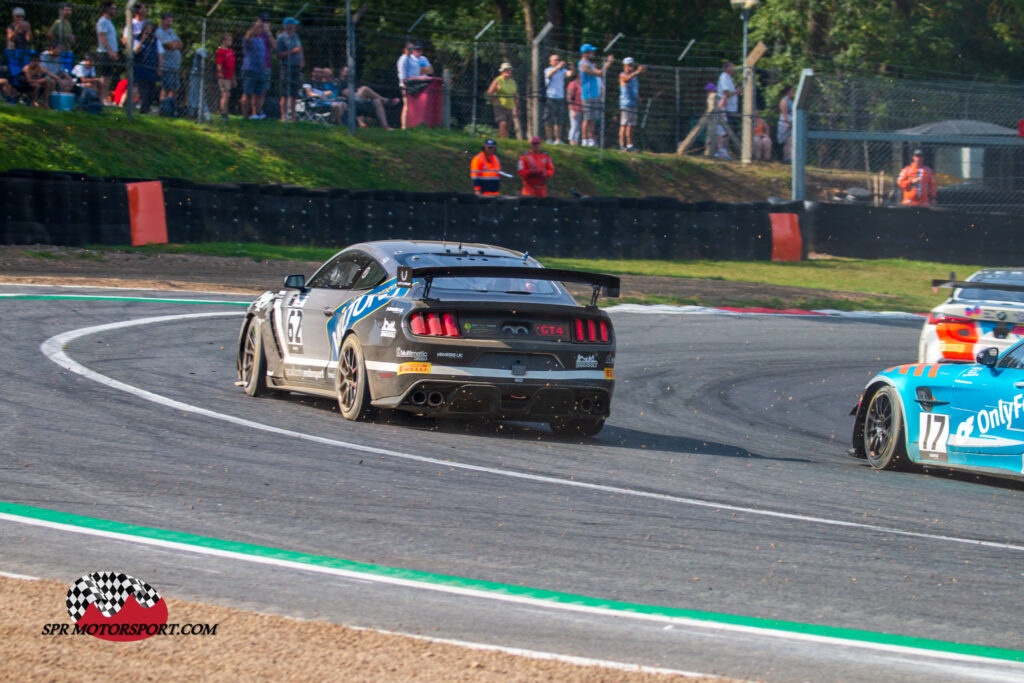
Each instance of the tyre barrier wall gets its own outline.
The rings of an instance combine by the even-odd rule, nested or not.
[[[891,258],[948,263],[965,263],[984,266],[1019,266],[1024,242],[1024,217],[1005,214],[964,213],[940,208],[880,207],[806,202],[801,215],[801,231],[810,251],[845,257],[870,259]]]
[[[309,189],[290,185],[232,184],[199,184],[180,179],[161,178],[169,242],[255,241],[273,244],[339,246],[375,239],[439,239],[496,244],[544,256],[596,258],[747,260],[771,260],[773,246],[770,213],[797,213],[802,204],[680,202],[673,198],[586,198],[576,199],[509,197],[485,200],[472,194],[413,192],[381,190]],[[0,216],[0,237],[5,244],[41,243],[74,246],[92,243],[121,245],[131,243],[129,208],[125,183],[138,181],[130,178],[93,178],[76,174],[14,169],[0,175],[0,196],[3,200]]]

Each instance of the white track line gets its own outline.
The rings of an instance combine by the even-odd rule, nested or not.
[[[170,408],[277,435],[335,447],[386,456],[448,468],[626,496],[643,498],[684,505],[829,526],[860,530],[875,533],[1020,552],[1024,552],[1024,545],[914,531],[865,523],[737,505],[635,489],[626,488],[450,461],[293,431],[218,412],[172,399],[122,382],[93,371],[70,358],[63,350],[65,345],[78,338],[102,332],[155,323],[226,316],[238,316],[238,312],[209,312],[203,313],[150,317],[81,328],[53,336],[42,343],[40,349],[45,356],[63,368],[104,385]]]

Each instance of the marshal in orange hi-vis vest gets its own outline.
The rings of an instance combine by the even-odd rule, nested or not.
[[[495,154],[488,155],[484,150],[472,158],[470,173],[474,189],[477,194],[483,196],[496,196],[500,194],[500,161]]]

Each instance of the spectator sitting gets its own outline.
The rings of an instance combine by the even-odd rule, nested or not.
[[[98,91],[100,84],[99,78],[98,78],[90,55],[87,52],[84,57],[72,70],[72,76],[78,85],[90,88]]]
[[[317,110],[330,109],[332,123],[337,124],[342,123],[344,113],[347,109],[347,104],[343,101],[338,99],[339,95],[337,86],[330,82],[331,73],[330,69],[315,67],[311,70],[311,77],[310,82],[303,85],[302,90],[305,97],[313,102],[307,103],[307,107]]]
[[[62,92],[72,92],[74,88],[74,82],[70,75],[64,70],[62,61],[63,49],[61,43],[55,43],[46,51],[41,55],[41,64],[49,73],[54,80],[57,91]]]
[[[388,123],[384,106],[399,104],[401,100],[385,98],[367,86],[357,86],[355,93],[355,105],[360,127],[368,127],[366,118],[375,113],[382,128],[392,130]],[[348,100],[348,67],[344,66],[342,70],[340,79],[341,95]],[[330,70],[326,69],[326,80],[330,79]]]
[[[31,105],[49,109],[49,95],[55,82],[51,75],[41,64],[39,54],[32,54],[29,62],[14,79],[13,85],[16,90],[26,96],[31,96]],[[41,93],[43,95],[42,103],[38,100]]]
[[[12,87],[8,68],[0,61],[0,93],[7,101],[12,103],[16,102],[15,95],[15,91]]]
[[[47,33],[47,39],[51,44],[56,42],[69,49],[74,45],[76,39],[72,29],[70,20],[72,12],[72,5],[66,2],[60,5],[60,11],[59,18],[53,22]]]
[[[25,18],[25,10],[20,7],[15,7],[12,11],[12,23],[7,27],[6,36],[6,45],[7,49],[30,49],[32,38],[31,26]]]

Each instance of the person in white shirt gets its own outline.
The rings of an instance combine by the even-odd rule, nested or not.
[[[546,90],[542,118],[548,144],[561,144],[562,115],[566,111],[565,98],[565,90],[567,78],[571,75],[570,69],[564,60],[556,53],[549,56],[549,66],[544,72]]]
[[[100,83],[93,65],[91,57],[87,52],[82,61],[77,64],[72,70],[72,76],[79,85],[97,90],[99,89]]]
[[[116,12],[115,2],[106,2],[102,8],[102,15],[96,24],[97,46],[96,69],[100,79],[99,97],[103,104],[107,104],[111,79],[116,73],[120,71],[117,35],[112,19]]]
[[[722,158],[731,158],[728,149],[726,126],[731,126],[730,118],[734,118],[738,111],[738,102],[737,89],[733,77],[735,66],[732,62],[726,61],[723,65],[717,86],[718,98],[718,107],[725,114],[721,116],[721,121],[717,128],[718,140],[718,149],[716,156]]]
[[[406,50],[399,58],[397,62],[398,79],[402,95],[403,103],[401,118],[401,126],[404,130],[407,126],[408,104],[407,80],[433,74],[433,68],[429,61],[423,54],[423,44],[417,41],[409,41],[406,45]]]

